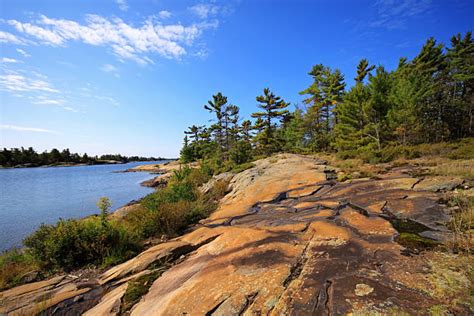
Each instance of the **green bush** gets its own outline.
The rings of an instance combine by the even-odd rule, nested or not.
[[[60,219],[57,224],[53,225],[42,224],[39,229],[24,240],[24,244],[33,257],[38,260],[43,268],[51,270],[62,268],[67,270],[89,264],[99,264],[103,265],[112,264],[125,259],[136,253],[139,249],[139,245],[136,239],[127,231],[123,225],[115,221],[111,221],[104,225],[100,217],[95,216],[80,220],[71,219],[67,220]]]
[[[229,154],[230,155],[230,159],[234,164],[238,165],[246,163],[252,160],[252,147],[250,143],[245,141],[238,141],[232,148]]]

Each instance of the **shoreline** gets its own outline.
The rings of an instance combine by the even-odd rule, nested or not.
[[[0,166],[0,170],[7,169],[15,169],[38,168],[42,168],[65,167],[71,167],[86,166],[107,165],[124,164],[136,162],[140,162],[163,161],[172,161],[176,159],[160,158],[159,159],[147,161],[138,161],[140,160],[132,161],[126,161],[128,162],[110,160],[108,161],[100,161],[96,163],[64,163],[44,165],[31,165],[25,164],[13,166]],[[121,172],[127,172],[126,170]]]
[[[110,212],[109,216],[118,217],[122,217],[126,215],[129,209],[135,207],[140,204],[141,200],[150,193],[146,193],[145,195],[139,198],[133,199],[119,206],[115,209]],[[86,166],[94,166],[90,164],[70,164],[68,165],[49,165],[33,167],[22,167],[26,169],[35,168],[69,167]],[[119,171],[111,171],[113,172],[124,173],[131,169],[138,167],[144,166],[148,166],[148,168],[152,168],[149,166],[158,166],[170,163],[174,161],[165,160],[161,163],[157,163],[145,164],[133,167],[125,170]],[[147,181],[153,183],[157,177],[152,177],[151,179],[145,180],[139,183],[140,186],[152,189],[157,189],[157,185],[147,185]],[[79,220],[83,220],[95,216],[99,216],[99,213],[95,213],[83,216],[75,217],[71,217],[71,219]],[[0,252],[10,251],[16,249],[21,250],[25,246],[22,244],[6,248],[7,249],[0,250]],[[97,165],[118,165],[137,162],[141,161],[131,161],[129,162],[106,163],[94,164]],[[23,168],[17,167],[0,167],[0,169],[21,169]],[[139,171],[129,171],[132,172],[146,172],[152,175],[156,173],[145,170],[141,170]],[[160,176],[165,175],[166,170],[161,170],[165,172],[160,174]],[[54,223],[50,225],[54,225]]]

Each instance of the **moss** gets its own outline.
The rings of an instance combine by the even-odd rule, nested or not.
[[[400,233],[412,233],[417,234],[430,229],[424,225],[414,221],[407,219],[403,219],[393,218],[395,219],[390,219],[390,221],[393,227]]]
[[[156,279],[160,276],[162,272],[156,271],[140,277],[136,279],[129,282],[127,289],[122,298],[120,309],[120,313],[121,315],[128,311],[140,300],[142,296],[148,292],[148,290]]]
[[[419,235],[412,233],[400,233],[400,235],[396,238],[396,242],[398,242],[398,243],[406,248],[411,249],[423,250],[432,249],[438,246],[440,244],[439,243],[433,240],[419,236]]]
[[[443,305],[433,309],[434,311],[443,310],[444,307],[454,314],[465,314],[467,306],[472,312],[474,305],[474,270],[473,261],[474,257],[471,255],[456,255],[437,252],[434,252],[429,261],[430,273],[427,280],[431,288],[429,292],[433,297],[440,300]]]

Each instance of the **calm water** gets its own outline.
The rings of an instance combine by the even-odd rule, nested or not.
[[[60,218],[78,218],[99,212],[96,206],[97,200],[102,196],[107,196],[112,202],[114,210],[135,199],[140,198],[153,191],[153,189],[140,186],[140,182],[152,178],[151,174],[141,172],[121,173],[113,172],[125,170],[138,165],[165,162],[135,162],[126,164],[67,167],[0,169],[0,251],[16,246],[20,246],[22,239],[39,227],[41,223],[54,223]]]

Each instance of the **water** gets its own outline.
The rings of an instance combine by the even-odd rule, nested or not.
[[[138,165],[157,163],[164,163],[165,161],[157,162],[134,162],[126,164],[65,167],[0,169],[0,251],[21,245],[22,239],[38,228],[41,223],[53,224],[60,218],[79,218],[99,213],[96,204],[100,197],[105,196],[110,199],[114,210],[126,204],[132,200],[141,198],[154,190],[141,186],[140,182],[153,178],[152,174],[141,172],[119,173],[113,171],[122,171]]]

